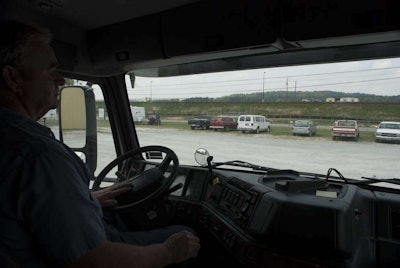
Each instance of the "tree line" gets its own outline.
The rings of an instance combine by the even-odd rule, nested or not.
[[[194,97],[180,100],[184,102],[261,102],[264,95],[264,102],[301,102],[305,101],[318,102],[325,102],[327,98],[333,98],[337,99],[350,97],[357,98],[361,102],[371,103],[372,102],[400,102],[400,95],[392,96],[384,96],[371,94],[359,93],[348,93],[333,91],[299,91],[295,92],[291,91],[290,92],[284,91],[272,91],[263,93],[237,94],[215,98],[205,97]],[[171,101],[177,101],[175,99]]]

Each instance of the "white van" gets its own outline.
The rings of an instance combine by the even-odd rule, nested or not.
[[[137,123],[142,124],[145,118],[145,107],[141,107],[133,106],[132,105],[130,106],[133,119],[134,122]]]
[[[242,133],[249,132],[257,132],[255,133],[264,132],[269,132],[270,130],[270,123],[266,117],[261,115],[240,115],[238,119],[238,123],[237,130],[244,132]]]

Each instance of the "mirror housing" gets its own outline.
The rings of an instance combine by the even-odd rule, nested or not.
[[[65,86],[60,89],[59,96],[59,105],[58,109],[59,121],[59,131],[60,141],[67,145],[79,155],[83,153],[85,161],[93,178],[97,165],[97,142],[96,105],[94,93],[91,87],[85,86]],[[75,135],[65,135],[66,132],[72,133]]]
[[[202,166],[207,166],[208,164],[208,158],[210,155],[208,151],[206,149],[202,148],[198,148],[195,152],[195,159],[198,164]]]

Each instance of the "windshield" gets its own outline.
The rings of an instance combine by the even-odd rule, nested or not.
[[[356,125],[355,121],[349,121],[345,120],[347,121],[338,121],[337,124],[339,126],[356,126]]]
[[[136,77],[134,86],[126,75],[127,90],[140,146],[153,145],[161,145],[171,148],[178,155],[180,164],[198,166],[193,153],[199,148],[205,148],[211,153],[214,162],[241,161],[273,169],[290,169],[302,172],[325,174],[332,168],[337,169],[345,178],[360,179],[364,177],[380,179],[398,178],[400,167],[398,163],[400,152],[400,133],[376,131],[381,128],[398,128],[400,121],[400,91],[398,85],[400,81],[400,58],[382,60],[286,67],[161,78]],[[116,157],[115,147],[101,88],[97,85],[92,85],[96,99],[98,150],[96,175]],[[358,124],[358,135],[347,128],[338,129],[343,131],[332,136],[332,127],[336,122],[342,122],[348,126]],[[56,111],[51,111],[39,121],[52,127],[56,136],[58,133],[57,124],[52,122],[56,117]],[[226,121],[220,125],[210,127],[210,123],[214,118],[231,118],[240,124],[230,124]],[[306,128],[302,131],[293,131],[293,127],[312,120],[316,129]],[[86,82],[66,80],[72,84]],[[139,113],[140,119],[136,118]]]
[[[161,125],[136,124],[141,146],[159,144],[172,148],[179,156],[180,164],[198,165],[194,159],[194,153],[197,148],[206,148],[217,162],[240,160],[267,167],[325,174],[331,168],[335,168],[348,178],[360,179],[364,177],[384,179],[398,177],[400,170],[398,159],[400,152],[400,145],[396,143],[375,143],[375,132],[381,121],[400,121],[400,93],[398,85],[400,81],[400,58],[328,64],[259,69],[161,78],[149,77],[136,77],[134,88],[129,84],[128,89],[131,105],[145,107],[146,113],[158,112],[162,121]],[[188,120],[198,118],[200,114],[213,117],[228,116],[242,122],[255,126],[258,122],[250,116],[242,115],[262,115],[269,119],[270,132],[243,132],[235,130],[226,131],[222,129],[193,128],[188,124]],[[338,119],[341,125],[354,126],[357,121],[359,128],[359,140],[354,140],[351,136],[332,140],[331,128]],[[309,126],[307,121],[296,121],[313,119],[317,127],[315,135],[293,135],[292,130],[294,122],[300,126]]]
[[[400,129],[400,123],[381,123],[379,126],[379,128],[386,129]]]
[[[307,121],[295,121],[294,126],[297,127],[308,127],[310,123]]]

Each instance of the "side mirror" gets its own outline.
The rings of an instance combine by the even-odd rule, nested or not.
[[[207,166],[208,164],[208,160],[207,160],[210,155],[208,151],[207,150],[203,148],[200,148],[195,151],[195,159],[198,164],[202,166]]]
[[[96,108],[95,97],[92,89],[87,86],[65,86],[60,89],[59,97],[60,101],[58,116],[59,114],[59,132],[60,140],[70,147],[74,151],[85,161],[92,175],[93,176],[97,166],[97,137],[96,114]]]

